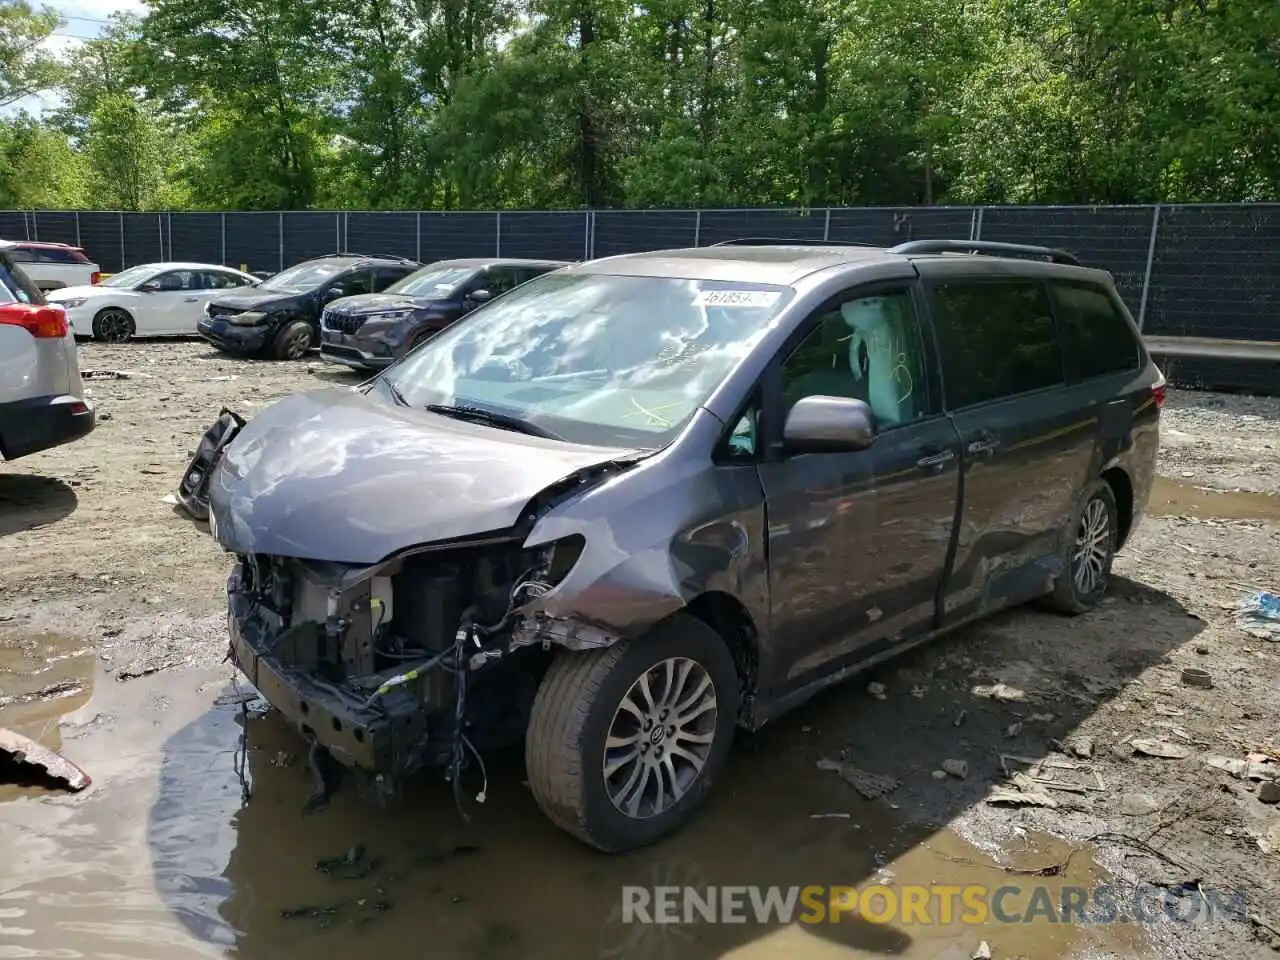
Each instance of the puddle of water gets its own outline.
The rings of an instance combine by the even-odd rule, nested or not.
[[[1217,519],[1280,520],[1280,496],[1250,492],[1228,492],[1204,488],[1183,481],[1157,476],[1154,483],[1147,508],[1149,513],[1156,516],[1172,516],[1183,515]]]
[[[867,887],[892,870],[892,890],[911,884],[1045,885],[1056,899],[1063,885],[1086,886],[1103,876],[1083,853],[1074,855],[1064,875],[1044,878],[1009,874],[954,833],[907,825],[886,802],[862,802],[837,778],[814,769],[784,731],[738,752],[707,809],[690,827],[656,847],[623,857],[604,857],[563,835],[541,816],[524,785],[519,753],[491,759],[488,803],[470,805],[471,823],[459,819],[448,787],[434,777],[411,785],[401,807],[381,813],[344,784],[327,810],[307,817],[300,811],[310,788],[300,739],[273,716],[249,720],[252,798],[244,807],[234,767],[242,716],[235,705],[214,705],[225,671],[192,671],[99,685],[92,701],[66,717],[67,754],[95,778],[86,794],[6,804],[0,851],[6,874],[0,957],[84,954],[161,960],[212,955],[277,960],[354,951],[396,956],[420,954],[426,942],[433,957],[478,960],[607,960],[660,960],[869,958],[890,953],[906,958],[966,958],[984,938],[999,956],[1022,955],[1051,960],[1094,949],[1124,956],[1149,955],[1138,929],[1116,925],[960,923],[873,923],[847,916],[837,924],[630,924],[623,922],[623,886],[691,886],[702,892],[727,885]],[[1066,861],[1069,849],[1055,840],[1031,836],[1007,863],[1027,871]],[[341,880],[318,871],[315,861],[340,855],[358,843],[379,866],[371,875]],[[332,906],[333,914],[284,920],[280,911]],[[813,819],[813,812],[848,812],[849,817]],[[475,769],[468,772],[468,793],[480,789]],[[281,753],[298,758],[278,767]]]
[[[59,724],[60,718],[84,706],[91,699],[97,667],[94,651],[81,640],[54,634],[0,635],[0,726],[12,729],[56,751],[61,748]],[[7,798],[6,788],[0,785],[0,801]]]

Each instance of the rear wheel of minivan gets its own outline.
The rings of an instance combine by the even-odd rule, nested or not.
[[[1054,591],[1048,599],[1050,606],[1064,613],[1077,614],[1093,609],[1105,596],[1119,539],[1118,508],[1113,490],[1105,480],[1098,479],[1086,490],[1077,509],[1073,533],[1067,540],[1065,553],[1066,571],[1058,579]]]
[[[648,845],[679,829],[697,809],[726,763],[736,722],[738,685],[734,662],[720,636],[697,618],[680,613],[644,636],[598,651],[559,653],[542,681],[535,700],[526,737],[528,783],[540,808],[558,826],[601,851],[617,853]]]

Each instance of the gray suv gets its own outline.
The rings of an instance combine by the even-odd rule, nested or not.
[[[1154,477],[1164,385],[1107,273],[1083,267],[1061,250],[957,241],[919,241],[892,248],[745,241],[600,259],[540,277],[479,309],[358,389],[326,389],[287,398],[247,422],[226,419],[198,467],[215,537],[238,558],[228,584],[232,659],[311,744],[387,794],[414,769],[443,766],[458,795],[480,789],[485,750],[523,737],[531,793],[553,822],[594,847],[615,853],[654,842],[688,820],[723,770],[736,726],[753,731],[851,672],[995,611],[1039,598],[1070,615],[1090,610],[1104,595],[1113,557],[1138,522]]]

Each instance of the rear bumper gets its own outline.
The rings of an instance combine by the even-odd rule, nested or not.
[[[241,353],[253,353],[263,350],[270,343],[275,331],[274,325],[266,324],[259,326],[243,326],[232,324],[223,319],[202,317],[197,322],[197,331],[200,336],[222,350]]]
[[[96,412],[81,398],[65,395],[32,398],[0,404],[0,452],[6,460],[11,460],[80,439],[93,430],[96,423]]]

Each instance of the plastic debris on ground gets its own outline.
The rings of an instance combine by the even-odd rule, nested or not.
[[[1262,592],[1243,602],[1237,614],[1237,626],[1246,633],[1256,638],[1280,643],[1280,594],[1269,592]]]
[[[90,785],[91,777],[69,760],[22,735],[8,729],[0,729],[0,782],[25,782],[42,774],[60,788],[78,792]]]

